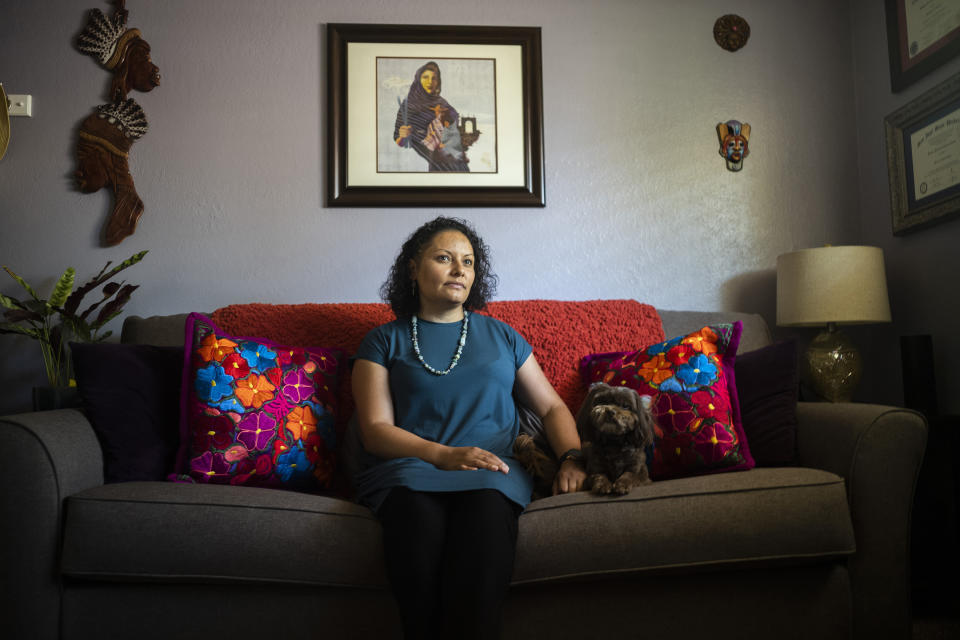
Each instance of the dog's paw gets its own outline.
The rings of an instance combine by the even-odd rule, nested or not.
[[[629,479],[622,477],[612,484],[611,493],[622,496],[628,494],[634,486],[633,478]]]
[[[625,472],[613,483],[612,492],[617,495],[625,495],[631,491],[634,487],[649,483],[649,478],[647,473],[636,474],[629,472]]]
[[[611,493],[613,487],[608,478],[600,473],[590,477],[590,484],[594,493],[601,495],[607,495]]]

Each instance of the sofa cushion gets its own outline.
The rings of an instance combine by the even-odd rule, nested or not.
[[[650,474],[655,480],[696,474],[749,469],[755,465],[742,427],[734,371],[734,366],[743,324],[739,321],[732,324],[721,324],[706,326],[697,331],[633,351],[586,355],[581,361],[581,374],[585,383],[603,382],[615,386],[622,385],[652,398],[651,409],[656,421],[654,428],[655,439]]]
[[[846,556],[855,550],[843,479],[828,472],[804,468],[764,468],[738,474],[693,477],[653,483],[620,498],[599,497],[581,491],[532,502],[521,517],[513,584],[538,583],[639,572],[686,572],[697,569],[808,563]],[[68,497],[61,571],[71,578],[160,582],[257,582],[385,588],[380,524],[368,509],[340,499],[259,488],[168,483],[136,482],[100,486]]]
[[[749,444],[751,453],[758,466],[777,466],[794,464],[796,460],[797,406],[799,384],[797,346],[796,340],[786,340],[751,352],[738,354],[735,365],[735,374],[743,427]]]
[[[179,481],[276,487],[310,490],[329,486],[333,476],[336,439],[334,420],[337,385],[346,362],[341,350],[309,347],[289,347],[261,338],[238,337],[224,332],[203,314],[191,314],[187,319],[180,429],[181,440],[176,471],[170,478]]]
[[[96,487],[68,497],[62,559],[62,572],[69,577],[112,580],[266,582],[373,587],[385,586],[379,522],[368,509],[337,498],[262,488],[158,482],[134,482]]]
[[[183,347],[162,347],[146,345],[103,343],[71,343],[70,348],[84,412],[89,419],[103,451],[105,483],[141,480],[163,480],[173,467],[174,456],[180,440],[178,424],[183,354]]]
[[[556,496],[531,503],[521,518],[513,584],[533,583],[650,571],[688,571],[706,567],[716,568],[810,562],[849,555],[856,549],[843,478],[831,473],[807,468],[758,468],[744,473],[701,476],[651,483],[618,498],[600,497],[584,492]]]

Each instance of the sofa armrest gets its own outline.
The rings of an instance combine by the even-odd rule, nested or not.
[[[894,638],[905,639],[911,637],[909,572],[911,512],[915,487],[926,444],[927,428],[925,417],[915,411],[887,406],[851,403],[822,403],[800,402],[798,406],[798,444],[800,464],[833,472],[845,478],[857,549],[849,562],[853,594],[854,637],[860,639]]]
[[[21,414],[0,417],[0,450],[5,454],[0,470],[0,544],[3,570],[0,574],[0,592],[10,595],[0,599],[0,617],[13,638],[59,638],[60,587],[59,570],[64,501],[67,496],[103,483],[103,462],[101,449],[91,425],[80,411],[68,409]]]

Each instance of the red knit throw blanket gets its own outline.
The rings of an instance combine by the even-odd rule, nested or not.
[[[664,335],[660,318],[654,307],[631,300],[562,301],[549,300],[522,300],[490,303],[486,313],[507,323],[524,336],[533,348],[533,353],[547,377],[572,412],[576,413],[586,394],[586,390],[579,377],[579,360],[587,354],[638,349],[663,341]],[[379,325],[393,320],[394,316],[388,305],[377,303],[336,303],[283,305],[253,303],[227,306],[214,312],[212,319],[223,330],[235,336],[268,338],[284,345],[340,348],[350,355],[355,353],[367,332]],[[341,434],[354,408],[349,378],[347,374],[340,387],[336,430]]]

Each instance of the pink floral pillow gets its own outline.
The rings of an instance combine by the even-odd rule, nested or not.
[[[205,315],[189,314],[186,324],[184,371],[181,401],[181,440],[176,471],[169,479],[174,481],[276,487],[308,491],[329,487],[335,465],[335,441],[334,418],[337,388],[345,359],[341,350],[282,346],[266,339],[233,337],[224,333]]]
[[[696,332],[636,351],[588,355],[581,360],[581,376],[588,385],[595,382],[626,386],[652,398],[652,410],[656,419],[655,440],[650,473],[656,479],[753,468],[754,464],[741,423],[734,373],[734,365],[743,325],[739,322],[707,326]]]

